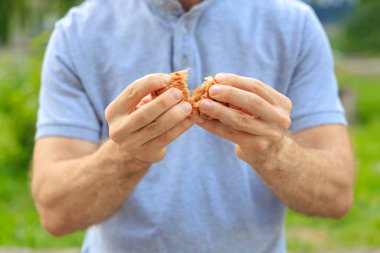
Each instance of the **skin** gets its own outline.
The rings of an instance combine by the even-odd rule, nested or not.
[[[180,2],[182,6],[185,11],[189,11],[193,6],[203,1],[201,0],[179,0],[179,2]]]
[[[200,105],[200,111],[216,119],[212,121],[199,120],[198,125],[210,132],[236,143],[236,155],[251,166],[279,198],[284,203],[289,207],[303,214],[340,218],[348,212],[352,204],[354,175],[354,164],[349,139],[346,128],[341,125],[327,125],[310,128],[297,133],[289,133],[288,129],[291,123],[290,116],[292,105],[290,99],[263,83],[255,79],[228,74],[220,74],[215,77],[217,82],[223,84],[210,87],[210,97],[218,101],[228,103],[233,106],[228,107],[211,100],[203,100]]]
[[[126,88],[106,109],[105,114],[110,130],[110,139],[100,145],[86,141],[69,138],[49,137],[40,139],[35,143],[33,166],[32,191],[40,217],[42,223],[47,230],[58,237],[74,231],[79,230],[100,222],[114,213],[133,190],[147,172],[151,164],[158,162],[164,158],[166,151],[166,146],[177,138],[194,124],[193,120],[189,118],[192,108],[188,102],[180,102],[183,94],[177,89],[170,89],[151,102],[148,96],[151,92],[167,85],[170,80],[170,76],[165,74],[152,74],[137,80]]]
[[[106,109],[105,114],[110,130],[110,139],[100,144],[70,138],[48,137],[40,139],[35,143],[31,188],[42,224],[52,235],[61,236],[103,221],[114,213],[142,179],[152,164],[161,161],[165,155],[167,146],[192,126],[194,122],[188,117],[190,113],[190,105],[181,101],[181,93],[175,89],[171,89],[152,101],[149,96],[151,92],[167,85],[170,76],[163,74],[152,74],[137,80],[126,88]],[[216,76],[219,85],[210,90],[213,99],[235,105],[227,107],[210,100],[200,103],[202,112],[217,120],[196,123],[204,129],[236,143],[236,155],[251,166],[280,199],[285,204],[301,213],[336,218],[340,218],[351,208],[354,176],[354,165],[346,127],[338,125],[329,125],[310,128],[297,133],[289,133],[291,101],[268,86],[254,79],[225,74]],[[186,11],[201,1],[179,0]]]

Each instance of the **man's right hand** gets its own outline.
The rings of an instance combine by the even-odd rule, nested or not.
[[[164,74],[150,74],[133,82],[109,105],[105,111],[105,116],[109,126],[109,135],[111,140],[118,144],[121,149],[130,154],[137,159],[149,163],[153,163],[161,161],[164,157],[166,153],[166,146],[177,138],[192,126],[194,122],[189,116],[192,110],[191,104],[187,102],[180,102],[182,99],[182,92],[174,88],[167,91],[157,98],[147,103],[135,110],[136,107],[143,98],[154,91],[164,87],[170,82],[170,75]]]
[[[53,234],[60,236],[102,222],[116,212],[120,206],[131,193],[147,172],[151,163],[159,161],[164,157],[166,146],[193,125],[193,121],[188,117],[192,109],[189,103],[181,102],[182,93],[175,89],[169,90],[154,100],[142,99],[153,91],[168,85],[171,76],[162,74],[153,74],[144,77],[132,83],[106,108],[106,116],[110,129],[110,139],[100,145],[84,140],[54,136],[48,136],[37,141],[34,149],[32,191],[41,220],[45,228]]]

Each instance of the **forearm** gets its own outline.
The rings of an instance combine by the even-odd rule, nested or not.
[[[349,210],[352,200],[352,187],[353,175],[352,171],[341,167],[350,166],[351,157],[344,157],[343,152],[306,147],[290,137],[284,137],[282,142],[268,159],[253,166],[262,178],[279,198],[289,207],[299,212],[309,215],[328,216],[326,217],[340,218]]]
[[[107,141],[93,154],[76,159],[56,161],[45,165],[46,167],[44,175],[37,178],[33,178],[33,191],[37,206],[43,223],[46,228],[56,235],[60,235],[81,229],[100,222],[108,217],[115,212],[129,195],[147,171],[149,166],[147,163],[140,162],[121,150],[118,145],[111,141]]]

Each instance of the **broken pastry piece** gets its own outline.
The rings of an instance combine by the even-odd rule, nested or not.
[[[191,117],[195,119],[199,117],[199,116],[204,119],[212,120],[212,118],[205,114],[199,112],[200,101],[203,99],[213,99],[209,95],[209,90],[212,85],[217,84],[213,77],[210,76],[205,78],[205,80],[201,86],[195,89],[192,97],[190,97],[190,92],[187,86],[188,73],[189,69],[180,71],[169,74],[171,75],[171,81],[167,86],[156,91],[151,94],[153,99],[157,97],[163,93],[171,88],[176,88],[182,91],[183,96],[182,100],[191,103],[193,110]]]
[[[192,100],[193,111],[197,112],[200,116],[201,118],[211,120],[213,119],[209,116],[205,114],[200,112],[199,108],[200,104],[200,101],[203,99],[209,99],[214,100],[210,97],[209,92],[209,90],[211,86],[217,84],[213,77],[209,76],[207,77],[206,77],[204,82],[203,82],[202,86],[196,88],[193,93]]]
[[[186,82],[188,78],[188,73],[189,69],[188,69],[176,72],[170,74],[171,78],[171,80],[169,84],[165,87],[155,91],[151,94],[153,99],[157,97],[166,91],[172,88],[176,88],[182,91],[183,96],[182,100],[191,103],[190,91],[189,90]]]

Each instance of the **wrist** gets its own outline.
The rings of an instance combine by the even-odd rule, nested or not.
[[[113,140],[109,140],[101,147],[103,148],[98,155],[101,159],[100,166],[102,166],[103,174],[108,175],[111,183],[115,188],[119,195],[124,198],[128,197],[130,193],[137,184],[143,177],[147,172],[151,164],[141,161],[137,159],[118,144],[112,141]]]
[[[138,159],[120,145],[109,139],[103,146],[103,150],[100,156],[102,156],[105,163],[104,168],[109,168],[121,177],[125,177],[127,175],[131,175],[136,173],[140,173],[141,170],[146,170],[152,165],[149,163]]]
[[[256,160],[251,164],[250,165],[259,171],[272,171],[277,170],[282,167],[281,165],[281,161],[286,155],[287,151],[292,144],[292,141],[288,136],[284,135],[282,137],[267,149],[262,152],[258,156],[261,158]]]

